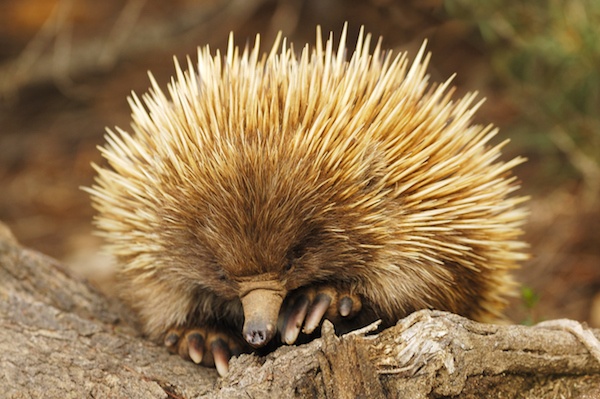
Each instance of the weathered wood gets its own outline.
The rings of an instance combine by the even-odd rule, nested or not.
[[[341,338],[335,337],[333,324],[325,320],[322,328],[323,344],[323,353],[319,356],[320,362],[319,366],[323,375],[323,379],[326,389],[327,398],[337,398],[350,399],[354,398],[377,399],[385,398],[376,370],[369,357],[367,349],[361,337],[351,334]]]
[[[168,353],[162,348],[146,340],[138,334],[133,316],[117,301],[105,298],[86,283],[73,277],[57,261],[20,246],[0,223],[0,395],[9,398],[80,398],[84,397],[171,398],[260,398],[264,397],[331,398],[438,398],[459,396],[463,398],[600,397],[600,361],[591,354],[598,346],[599,331],[590,331],[571,321],[561,321],[536,327],[484,325],[449,313],[434,311],[419,311],[400,321],[398,325],[373,336],[351,335],[336,338],[330,324],[324,323],[323,338],[297,347],[284,347],[263,358],[252,355],[243,355],[232,360],[229,375],[221,380],[214,370],[196,366]]]

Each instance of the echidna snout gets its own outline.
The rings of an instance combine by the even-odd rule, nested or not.
[[[240,296],[242,304],[244,316],[244,323],[242,331],[243,337],[249,345],[255,348],[259,348],[265,346],[274,336],[277,330],[277,321],[286,291],[280,282],[271,280],[273,281],[246,282],[240,284]]]

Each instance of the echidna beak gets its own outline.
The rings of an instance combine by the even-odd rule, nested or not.
[[[244,338],[252,347],[257,348],[265,346],[274,336],[276,332],[278,315],[285,295],[285,291],[278,283],[279,287],[274,287],[270,284],[259,284],[264,287],[258,287],[245,292],[241,298],[242,305],[245,319],[242,332]]]

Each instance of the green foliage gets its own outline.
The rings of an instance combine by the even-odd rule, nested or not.
[[[450,16],[477,27],[491,60],[494,72],[504,87],[509,98],[520,110],[522,118],[515,129],[529,138],[518,141],[544,156],[561,151],[569,160],[574,171],[587,183],[597,190],[600,177],[600,0],[533,0],[529,1],[511,0],[502,1],[496,0],[483,1],[475,0],[445,0],[445,7]]]
[[[538,303],[540,298],[538,294],[530,287],[526,286],[523,286],[521,290],[521,294],[523,302],[523,305],[528,309],[533,309],[537,303]]]
[[[527,313],[526,319],[521,323],[527,325],[531,325],[536,323],[534,315],[534,311],[536,306],[539,301],[540,297],[531,287],[525,286],[521,286],[521,294],[522,304],[525,309]]]

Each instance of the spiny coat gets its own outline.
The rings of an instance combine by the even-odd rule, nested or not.
[[[315,47],[307,46],[298,54],[279,37],[268,54],[261,54],[258,35],[254,46],[240,51],[231,40],[225,55],[212,55],[208,47],[199,50],[196,66],[188,59],[185,73],[176,61],[176,74],[165,95],[151,75],[152,89],[140,99],[134,93],[130,99],[133,121],[131,134],[120,129],[108,132],[106,147],[100,148],[110,167],[96,167],[99,177],[90,192],[99,214],[95,221],[119,263],[124,296],[140,315],[148,334],[158,339],[172,326],[217,325],[239,332],[245,316],[239,297],[242,281],[278,281],[286,292],[318,283],[348,289],[362,298],[363,307],[389,325],[418,308],[438,308],[486,321],[497,319],[514,287],[510,273],[525,256],[520,234],[526,212],[521,207],[524,198],[512,194],[519,187],[510,170],[524,159],[501,161],[501,145],[489,144],[497,130],[472,124],[475,94],[452,100],[451,79],[440,85],[430,84],[426,71],[429,58],[423,46],[411,64],[405,55],[382,51],[380,42],[370,51],[371,37],[361,32],[354,53],[347,55],[345,29],[336,51],[331,37],[323,44],[320,34]]]

